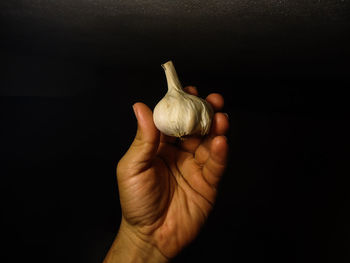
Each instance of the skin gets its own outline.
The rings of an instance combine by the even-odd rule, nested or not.
[[[212,93],[205,99],[214,107],[215,113],[210,134],[205,137],[192,136],[181,140],[161,134],[154,125],[152,112],[144,103],[135,103],[133,107],[138,123],[138,129],[134,140],[129,149],[119,162],[117,168],[117,177],[122,213],[121,224],[116,238],[107,254],[104,263],[126,262],[167,262],[176,255],[197,236],[213,207],[217,193],[217,187],[226,166],[228,151],[227,139],[224,135],[229,128],[228,115],[220,112],[224,105],[224,98],[219,94]],[[192,95],[199,95],[195,87],[186,87],[185,90]]]

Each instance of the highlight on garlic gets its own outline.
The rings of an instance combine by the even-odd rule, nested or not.
[[[169,61],[162,65],[167,79],[168,91],[164,97],[159,102],[154,109],[153,114],[154,123],[159,130],[166,135],[177,137],[182,137],[188,135],[205,135],[209,133],[214,113],[212,106],[206,101],[196,96],[190,95],[184,91],[177,75],[174,65],[172,61]]]

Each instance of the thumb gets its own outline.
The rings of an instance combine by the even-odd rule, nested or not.
[[[153,121],[153,116],[152,112],[148,106],[143,103],[138,102],[133,105],[134,112],[136,117],[138,126],[136,135],[132,143],[127,152],[122,159],[119,165],[124,166],[119,168],[124,168],[133,173],[137,174],[143,171],[148,168],[152,161],[157,151],[159,144],[160,138],[160,134],[155,125]]]

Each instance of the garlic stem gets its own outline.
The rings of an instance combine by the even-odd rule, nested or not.
[[[163,68],[164,69],[167,81],[168,88],[168,92],[173,92],[174,90],[183,92],[183,89],[179,79],[173,63],[172,61],[169,61],[161,65]]]

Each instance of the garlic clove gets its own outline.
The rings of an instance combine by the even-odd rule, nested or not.
[[[209,133],[214,113],[213,109],[208,102],[198,97],[189,94],[184,91],[177,75],[173,62],[169,61],[162,65],[165,72],[168,87],[168,91],[164,97],[159,102],[154,109],[153,114],[154,123],[161,132],[167,135],[177,137],[182,137],[188,135],[205,135]]]

